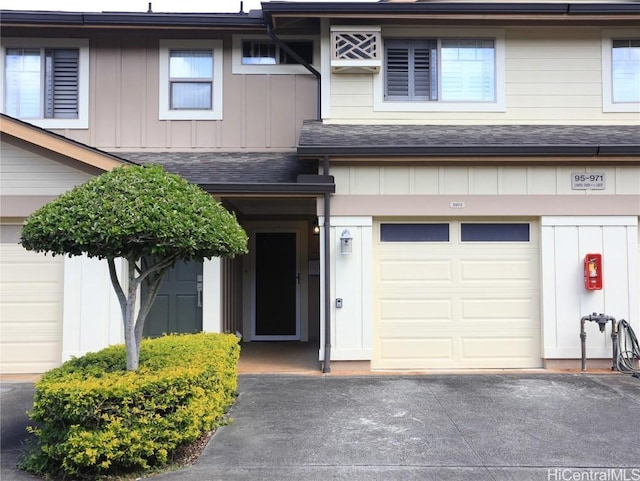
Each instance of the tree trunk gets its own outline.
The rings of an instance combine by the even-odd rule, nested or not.
[[[126,297],[119,281],[116,270],[114,258],[107,258],[112,284],[121,306],[124,328],[127,370],[134,371],[138,369],[139,363],[140,348],[144,323],[158,292],[162,279],[166,273],[176,262],[177,254],[163,259],[152,266],[143,271],[138,269],[137,265],[138,259],[127,258],[128,266],[128,289]],[[141,300],[140,310],[136,320],[135,315],[135,308],[139,289],[142,281],[151,275],[151,282],[147,297]],[[135,277],[138,270],[139,276]]]
[[[124,329],[127,371],[137,371],[139,364],[139,358],[140,346],[136,339],[135,332],[134,311],[136,303],[139,282],[136,281],[135,274],[136,270],[135,261],[129,259],[128,266],[128,275],[129,283],[128,288],[127,303],[123,320],[124,324]]]

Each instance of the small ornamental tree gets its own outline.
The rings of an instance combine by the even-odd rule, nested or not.
[[[81,254],[107,260],[111,280],[122,310],[128,370],[137,370],[144,323],[158,292],[163,276],[177,261],[202,260],[206,258],[233,256],[247,252],[247,236],[233,215],[209,195],[197,186],[176,175],[168,173],[159,166],[124,166],[100,175],[62,195],[30,215],[23,226],[20,243],[28,250],[63,255],[76,256]],[[115,258],[124,258],[128,265],[127,282],[125,286],[119,280],[115,265]],[[145,298],[140,298],[140,308],[134,322],[135,306],[142,282],[149,283]]]

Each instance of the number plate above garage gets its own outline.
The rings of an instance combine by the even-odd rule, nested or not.
[[[588,173],[572,173],[571,176],[572,181],[571,186],[572,190],[605,190],[605,173],[601,172],[590,172]]]

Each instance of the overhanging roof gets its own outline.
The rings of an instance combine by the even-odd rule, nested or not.
[[[0,15],[2,26],[49,26],[72,27],[105,27],[180,28],[265,28],[261,11],[252,11],[248,13],[148,13],[104,12],[89,13],[75,12],[29,11],[1,10]]]
[[[72,160],[106,171],[125,164],[134,163],[125,159],[70,139],[34,125],[0,113],[0,129],[3,139],[7,136],[60,155]]]
[[[309,157],[318,157],[326,155],[333,157],[360,158],[417,157],[429,158],[438,157],[484,157],[488,160],[507,157],[527,157],[531,158],[550,157],[555,159],[576,157],[585,158],[596,158],[601,161],[613,157],[623,163],[640,164],[640,126],[521,125],[362,125],[326,124],[316,121],[305,121],[302,129],[298,146],[298,155]]]
[[[640,19],[640,3],[627,1],[609,2],[537,2],[533,1],[519,2],[499,2],[494,1],[474,2],[440,1],[423,1],[372,2],[262,2],[262,10],[266,20],[275,26],[280,21],[295,20],[305,18],[330,18],[357,21],[365,18],[390,19],[429,20],[450,20],[481,21],[485,23],[490,21],[531,22],[552,22],[557,23],[586,22],[601,25],[613,22],[633,22]]]
[[[118,154],[140,164],[160,164],[168,171],[177,174],[198,185],[206,191],[214,194],[281,195],[315,195],[335,192],[335,186],[333,179],[318,175],[318,162],[314,159],[298,159],[297,153],[231,152],[160,152],[154,153],[144,152],[130,152]]]

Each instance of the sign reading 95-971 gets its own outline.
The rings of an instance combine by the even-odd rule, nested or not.
[[[605,173],[601,172],[588,172],[586,173],[571,173],[571,186],[572,190],[605,190]]]

